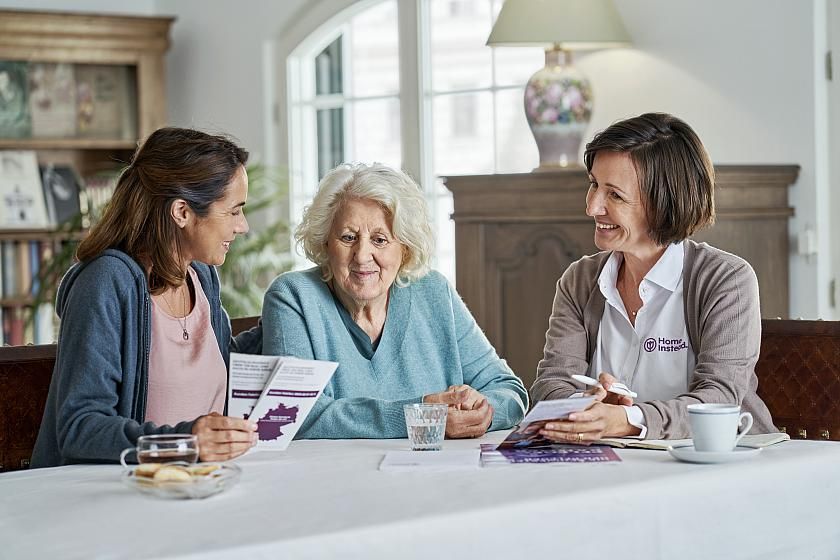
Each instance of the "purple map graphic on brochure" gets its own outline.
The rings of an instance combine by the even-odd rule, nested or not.
[[[298,406],[286,407],[283,403],[278,403],[277,407],[270,410],[257,421],[257,429],[260,441],[274,441],[283,436],[282,427],[296,422],[299,409]]]

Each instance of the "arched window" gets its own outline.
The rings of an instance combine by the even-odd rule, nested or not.
[[[370,0],[353,4],[330,17],[295,48],[287,62],[289,149],[292,222],[300,216],[324,172],[343,161],[377,161],[405,169],[421,184],[426,193],[437,236],[436,268],[454,281],[454,231],[451,196],[438,177],[449,175],[529,171],[538,164],[538,155],[522,111],[523,87],[531,73],[542,66],[543,54],[540,48],[492,49],[484,45],[503,0]]]

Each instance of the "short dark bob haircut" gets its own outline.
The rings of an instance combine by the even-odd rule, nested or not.
[[[598,151],[606,151],[628,154],[636,170],[651,237],[660,246],[682,241],[703,227],[713,224],[715,219],[714,196],[715,174],[709,155],[694,130],[681,119],[665,113],[648,113],[617,122],[600,132],[585,146],[584,159],[587,170],[591,173]]]

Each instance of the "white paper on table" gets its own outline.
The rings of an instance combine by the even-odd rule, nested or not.
[[[337,362],[306,360],[288,357],[257,356],[232,353],[228,410],[229,415],[249,418],[257,423],[259,436],[258,449],[285,450],[291,442],[337,367]]]
[[[379,470],[386,471],[437,471],[477,469],[480,465],[480,450],[475,448],[470,450],[413,451],[403,450],[389,451],[380,464]]]
[[[538,401],[519,424],[520,428],[534,422],[540,421],[566,419],[570,414],[586,409],[595,399],[593,397],[577,397],[572,398]]]

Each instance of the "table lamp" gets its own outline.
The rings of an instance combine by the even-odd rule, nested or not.
[[[488,46],[522,46],[545,45],[545,66],[530,77],[525,89],[524,104],[526,116],[539,150],[540,165],[535,171],[549,170],[577,164],[579,149],[593,109],[593,96],[589,82],[583,74],[572,66],[572,50],[591,50],[629,45],[630,39],[611,0],[506,0],[487,40]]]

